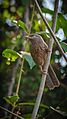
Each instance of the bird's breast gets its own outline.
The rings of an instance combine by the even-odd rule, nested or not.
[[[39,65],[43,65],[44,63],[44,51],[42,51],[40,47],[35,47],[31,49],[31,54],[35,62]]]

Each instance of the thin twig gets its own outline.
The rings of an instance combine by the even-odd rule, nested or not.
[[[40,85],[38,94],[35,105],[33,110],[32,117],[31,119],[36,119],[36,117],[40,104],[42,97],[44,89],[46,78],[47,75],[46,74],[42,74],[42,80]],[[51,54],[52,50],[52,48],[54,41],[51,35],[51,38],[49,42],[50,46],[49,44],[49,49],[51,52],[48,52],[47,56],[48,55],[46,59],[46,61],[44,65],[44,71],[47,73],[50,62]],[[58,12],[58,4],[59,0],[55,0],[55,5],[54,10],[53,23],[51,32],[53,30],[55,33],[56,23]],[[42,17],[42,13],[38,3],[37,0],[35,0],[35,2],[39,11],[40,15],[41,15],[43,20],[45,21],[43,15]],[[50,27],[49,26],[49,28],[50,28]],[[54,34],[54,33],[53,32],[53,34]]]
[[[33,7],[31,20],[31,24],[29,28],[29,35],[31,32],[33,22],[34,14],[35,10],[34,12],[35,8],[35,4],[34,3]]]
[[[21,64],[19,77],[17,87],[16,92],[16,94],[17,96],[19,91],[21,79],[23,66],[24,60],[24,58]]]
[[[8,110],[1,106],[0,107],[0,108],[9,113],[21,119],[25,119],[24,118]]]
[[[55,35],[53,31],[50,27],[46,19],[43,15],[40,7],[37,1],[38,0],[34,0],[37,7],[39,13],[42,18],[48,29],[51,34],[51,35],[57,44],[59,49],[61,53],[64,57],[67,62],[67,58],[62,48]]]
[[[24,58],[21,64],[19,77],[17,86],[16,91],[16,95],[18,95],[20,86],[21,79],[23,66],[24,60]],[[16,103],[15,101],[13,108],[12,107],[12,112],[13,112],[15,108]],[[12,115],[10,115],[10,119],[12,118]]]

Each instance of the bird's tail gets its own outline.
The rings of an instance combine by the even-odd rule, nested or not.
[[[51,65],[49,65],[48,73],[46,81],[46,86],[51,90],[55,88],[55,87],[59,87],[60,83],[53,69]]]

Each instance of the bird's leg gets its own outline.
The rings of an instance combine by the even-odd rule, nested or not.
[[[52,52],[48,47],[46,50],[47,54],[48,52]]]
[[[39,66],[41,73],[47,75],[47,72],[43,70],[42,66],[40,64]]]

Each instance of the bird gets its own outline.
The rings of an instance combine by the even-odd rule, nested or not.
[[[44,70],[44,66],[46,59],[48,51],[49,52],[51,52],[48,47],[48,46],[41,36],[37,34],[33,34],[35,35],[31,34],[28,36],[26,36],[27,40],[28,38],[31,44],[31,47],[30,52],[32,57],[36,64],[38,64],[39,67],[42,74],[44,73],[45,75],[46,73]],[[51,65],[49,65],[47,78],[46,81],[46,86],[51,90],[55,88],[55,87],[59,87],[60,83]]]

